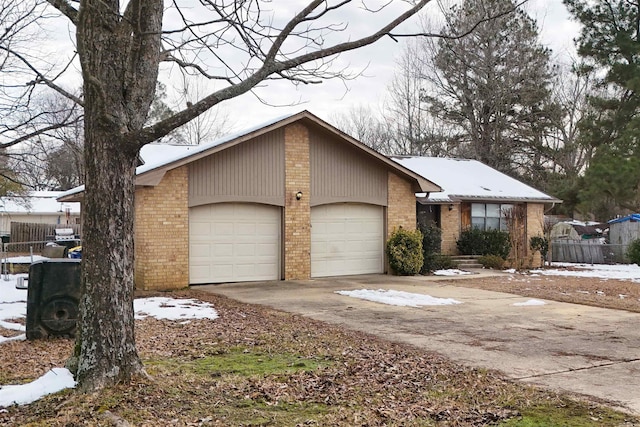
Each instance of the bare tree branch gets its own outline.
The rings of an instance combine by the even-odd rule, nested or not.
[[[77,9],[74,8],[68,0],[47,0],[50,4],[58,10],[69,19],[72,23],[77,25],[78,13]]]

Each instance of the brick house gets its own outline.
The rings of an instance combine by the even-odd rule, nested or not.
[[[386,272],[384,244],[388,235],[397,227],[416,228],[415,194],[442,190],[437,185],[358,142],[310,113],[303,111],[205,145],[197,146],[173,146],[150,144],[141,149],[142,165],[136,170],[135,276],[136,286],[141,289],[174,289],[196,284],[266,280],[291,280],[317,277]],[[81,197],[81,188],[66,193],[62,200],[77,200]]]
[[[456,243],[462,231],[471,227],[483,229],[507,229],[505,211],[514,208],[520,208],[524,222],[521,226],[524,242],[529,242],[532,236],[543,236],[544,212],[561,201],[502,173],[476,160],[449,158],[421,157],[391,157],[395,161],[419,174],[427,176],[443,188],[443,192],[426,194],[417,198],[416,208],[418,221],[424,222],[433,221],[442,229],[442,254],[457,255]],[[539,253],[532,253],[527,243],[525,256],[528,266],[540,266],[542,262]]]

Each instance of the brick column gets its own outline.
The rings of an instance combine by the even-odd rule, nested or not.
[[[189,241],[188,216],[188,166],[168,171],[158,186],[141,188],[136,191],[135,228],[135,281],[137,289],[152,290],[170,290],[188,287],[189,283],[188,273],[189,269],[188,251]]]
[[[544,237],[544,204],[527,203],[526,206],[526,245],[529,263],[528,267],[540,267],[542,264],[542,259],[541,254],[537,251],[533,253],[530,248],[530,241],[531,237],[538,236]]]
[[[310,177],[309,136],[308,129],[297,122],[285,128],[285,196],[284,219],[284,280],[305,280],[311,278],[311,263],[310,252],[311,248],[310,203]],[[303,194],[299,201],[296,196],[299,191]]]
[[[442,240],[441,253],[447,255],[458,255],[457,245],[456,243],[460,236],[461,219],[460,204],[440,204],[441,214],[441,220]],[[452,210],[449,210],[449,206],[451,206]]]
[[[417,226],[416,211],[416,199],[415,194],[412,189],[411,183],[399,177],[390,171],[388,174],[388,190],[387,213],[387,237],[388,239],[393,231],[401,226],[406,229],[411,230],[415,230]]]

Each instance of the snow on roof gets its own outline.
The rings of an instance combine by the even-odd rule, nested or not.
[[[64,192],[56,191],[34,191],[28,193],[23,196],[10,196],[0,197],[0,213],[15,214],[60,214],[60,212],[66,212],[68,208],[71,214],[80,214],[80,203],[74,202],[58,202],[57,198],[61,196]]]
[[[140,151],[140,159],[144,163],[136,168],[136,175],[138,175],[183,159],[190,156],[203,152],[215,147],[242,137],[256,131],[287,119],[299,113],[293,113],[273,119],[235,133],[227,135],[209,143],[200,145],[177,145],[158,143],[152,143],[144,145]],[[85,187],[82,185],[61,193],[58,197],[64,197],[83,192]]]
[[[636,222],[640,222],[640,213],[635,213],[624,217],[618,218],[613,219],[608,221],[609,224],[618,223],[629,221]]]
[[[421,157],[399,157],[392,156],[391,159],[434,182],[443,188],[443,192],[429,194],[425,201],[432,202],[450,203],[465,199],[514,201],[523,200],[531,200],[547,202],[559,202],[561,201],[504,174],[476,160],[453,158]]]
[[[243,130],[239,132],[227,135],[210,143],[199,145],[176,145],[153,143],[143,146],[140,152],[140,156],[144,164],[136,168],[136,174],[140,174],[177,161],[198,153],[203,152],[215,147],[234,140],[293,116],[300,113],[296,113],[275,118],[271,120]]]

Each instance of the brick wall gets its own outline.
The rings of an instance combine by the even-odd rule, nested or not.
[[[542,265],[542,258],[539,252],[531,253],[532,252],[529,247],[530,238],[536,236],[544,236],[544,204],[539,204],[530,203],[526,205],[527,212],[526,215],[526,244],[529,255],[530,267],[538,267]]]
[[[284,219],[284,280],[303,280],[311,278],[311,261],[310,252],[311,248],[310,209],[310,170],[309,147],[309,133],[307,128],[300,124],[293,124],[285,128],[285,196]],[[302,198],[297,201],[296,196],[297,192],[302,192]]]
[[[189,285],[188,278],[189,265],[188,254],[189,241],[188,220],[188,167],[184,166],[167,172],[157,187],[142,187],[136,191],[135,228],[135,281],[137,289],[152,290],[164,290],[185,288]]]
[[[388,176],[388,195],[387,218],[387,239],[393,231],[401,226],[406,229],[416,229],[416,201],[415,194],[412,189],[411,183],[397,176],[397,175],[389,171]]]
[[[460,236],[461,219],[460,204],[443,204],[441,207],[441,218],[442,240],[441,253],[448,255],[458,255],[457,245],[456,243]],[[449,210],[449,206],[453,206],[451,210]]]

